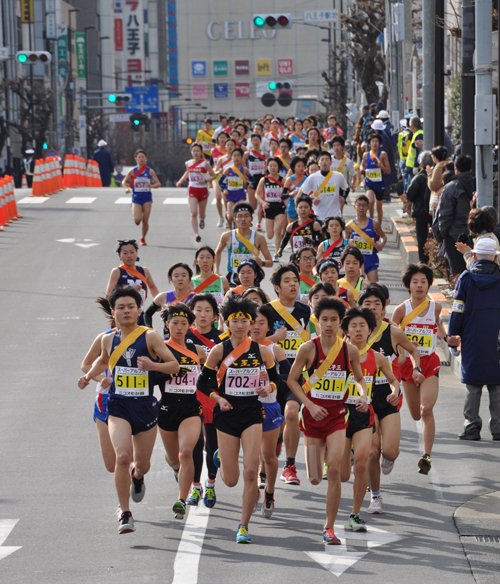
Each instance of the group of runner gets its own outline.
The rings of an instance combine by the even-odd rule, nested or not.
[[[301,485],[295,461],[302,431],[308,479],[315,485],[327,480],[326,518],[321,535],[325,544],[341,544],[333,531],[343,483],[354,473],[352,510],[347,523],[353,531],[367,531],[360,513],[368,483],[372,494],[367,513],[382,513],[381,475],[390,473],[399,454],[401,393],[400,380],[411,416],[423,424],[423,452],[417,463],[420,474],[429,474],[435,430],[433,412],[438,393],[439,359],[435,352],[438,335],[454,345],[459,339],[448,337],[439,323],[440,305],[426,297],[434,275],[426,265],[408,265],[401,276],[410,298],[394,310],[391,322],[384,315],[390,302],[388,287],[378,282],[378,255],[387,240],[380,223],[367,216],[371,197],[360,193],[355,200],[356,217],[345,225],[339,199],[346,181],[342,172],[331,171],[332,154],[319,150],[316,162],[320,168],[297,187],[297,175],[279,178],[283,160],[276,154],[266,161],[267,174],[253,181],[255,200],[245,188],[246,176],[256,177],[241,146],[236,146],[218,182],[226,201],[230,229],[222,234],[215,250],[206,245],[196,251],[193,270],[187,263],[175,262],[167,272],[173,289],[160,293],[148,268],[137,265],[138,243],[134,240],[120,240],[116,249],[120,264],[111,271],[105,295],[97,299],[110,324],[96,337],[82,363],[83,375],[77,383],[82,390],[93,380],[98,382],[94,413],[104,464],[115,476],[120,534],[135,531],[129,498],[138,503],[145,497],[145,480],[159,426],[167,462],[178,484],[178,497],[171,507],[175,518],[183,519],[188,505],[215,507],[217,474],[229,488],[237,484],[240,476],[239,451],[243,451],[243,498],[236,542],[250,543],[248,525],[255,509],[268,519],[273,516],[277,477],[289,485]],[[251,228],[260,203],[276,232],[276,258],[271,257],[265,236]],[[186,174],[215,176],[206,160],[208,141],[192,146],[193,160],[187,164]],[[276,298],[271,300],[260,287],[265,272],[291,245],[291,261],[276,268],[270,278]],[[311,162],[300,156],[287,161],[285,144],[277,134],[287,164],[299,175]],[[294,194],[295,217],[284,211],[283,195]],[[145,173],[142,157],[131,175],[135,185]],[[162,335],[152,328],[156,313],[161,317]],[[280,475],[278,456],[284,444],[285,463]],[[321,134],[311,125],[306,134],[319,141]],[[227,270],[222,270],[222,253],[228,247]],[[255,129],[250,139],[255,147],[261,134]],[[279,128],[272,119],[270,144]],[[188,189],[206,189],[194,180]],[[205,484],[201,482],[204,461],[207,469]],[[297,140],[288,150],[301,148]],[[283,214],[283,224],[274,221]]]

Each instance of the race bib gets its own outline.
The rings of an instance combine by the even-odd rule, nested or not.
[[[301,248],[306,246],[306,242],[302,236],[294,236],[292,239],[292,245],[293,251],[296,251],[301,249]]]
[[[311,389],[311,397],[328,400],[343,400],[346,390],[346,371],[333,371],[329,369],[324,375]]]
[[[205,182],[205,178],[203,173],[190,173],[189,175],[189,179],[192,185],[197,186],[204,186]]]
[[[295,359],[298,349],[302,345],[304,341],[296,331],[287,331],[287,336],[283,341],[278,341],[278,345],[282,347],[284,351],[287,358]]]
[[[253,256],[246,254],[233,254],[232,256],[233,272],[236,272],[238,266],[241,261],[247,260]]]
[[[183,365],[182,367],[189,370],[186,374],[176,376],[172,379],[166,382],[165,387],[165,392],[179,395],[194,394],[196,391],[196,385],[198,370],[198,366],[194,364],[192,365]]]
[[[386,377],[383,373],[381,369],[378,369],[376,374],[375,381],[375,385],[380,385],[389,383]],[[392,357],[385,356],[389,363],[392,370],[392,361],[397,358],[394,354]]]
[[[265,173],[266,165],[264,161],[248,161],[248,165],[250,173],[253,175],[259,174],[263,174]]]
[[[202,144],[203,152],[210,153],[213,147],[211,142],[202,142]]]
[[[326,185],[322,190],[321,192],[327,194],[334,194],[336,191],[336,185]]]
[[[145,178],[137,178],[134,182],[134,187],[133,185],[134,192],[138,193],[139,192],[148,192],[152,189],[150,189],[151,184],[149,179]]]
[[[367,170],[365,174],[366,178],[370,180],[372,182],[381,182],[382,180],[382,174],[380,169],[377,169],[373,170]]]
[[[259,386],[260,372],[260,367],[242,368],[234,368],[228,367],[226,374],[225,393],[230,396],[237,397],[248,397],[257,395],[256,390]]]
[[[425,325],[426,324],[420,325],[412,324],[405,328],[405,333],[409,340],[417,343],[419,354],[423,356],[431,355],[434,351],[434,346],[435,332],[434,327]]]
[[[356,400],[360,397],[356,383],[353,382],[349,384],[348,391],[348,397],[345,404],[356,404]],[[371,401],[372,383],[373,376],[364,376],[365,381],[367,389],[367,402],[369,405]]]
[[[372,255],[373,253],[373,246],[369,243],[360,237],[355,235],[354,234],[352,241],[356,247],[360,250],[363,255]]]
[[[231,179],[233,180],[228,180],[228,190],[239,190],[243,188],[243,181],[239,179]]]
[[[222,303],[224,299],[224,294],[221,292],[207,292],[210,293],[212,297],[216,300],[216,302],[218,305]]]
[[[149,391],[148,372],[137,368],[129,367],[124,367],[116,366],[114,372],[115,395],[118,395],[130,397],[140,397],[149,395]]]

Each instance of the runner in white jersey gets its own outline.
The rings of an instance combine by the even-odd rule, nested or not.
[[[333,151],[331,169],[341,173],[346,180],[348,188],[342,196],[340,201],[342,212],[349,193],[350,189],[354,190],[354,181],[356,174],[353,161],[345,154],[345,139],[341,136],[334,136],[330,143]]]

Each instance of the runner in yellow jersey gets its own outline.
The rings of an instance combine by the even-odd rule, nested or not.
[[[201,144],[203,149],[203,154],[206,160],[210,160],[212,150],[213,146],[212,140],[214,135],[214,131],[212,128],[212,121],[209,117],[204,120],[204,129],[200,129],[197,134],[196,138],[196,142]]]

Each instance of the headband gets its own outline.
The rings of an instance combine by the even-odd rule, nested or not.
[[[238,212],[243,211],[249,211],[252,216],[254,212],[254,208],[249,205],[240,206],[242,207],[238,207],[238,209],[235,214],[237,215]]]
[[[239,272],[240,267],[247,265],[250,266],[256,271],[256,265],[254,261],[252,260],[242,260],[238,265],[237,271]]]
[[[235,318],[240,318],[247,319],[252,321],[253,320],[252,316],[247,313],[244,313],[240,311],[239,312],[233,313],[228,316],[226,320],[229,322],[230,321]]]
[[[320,273],[326,269],[330,267],[334,267],[337,271],[338,274],[339,272],[339,268],[338,264],[334,261],[330,261],[323,262],[319,268],[319,271]]]
[[[189,320],[190,318],[187,312],[181,309],[177,310],[175,310],[168,314],[167,321],[169,321],[173,318],[179,316],[184,317]]]

